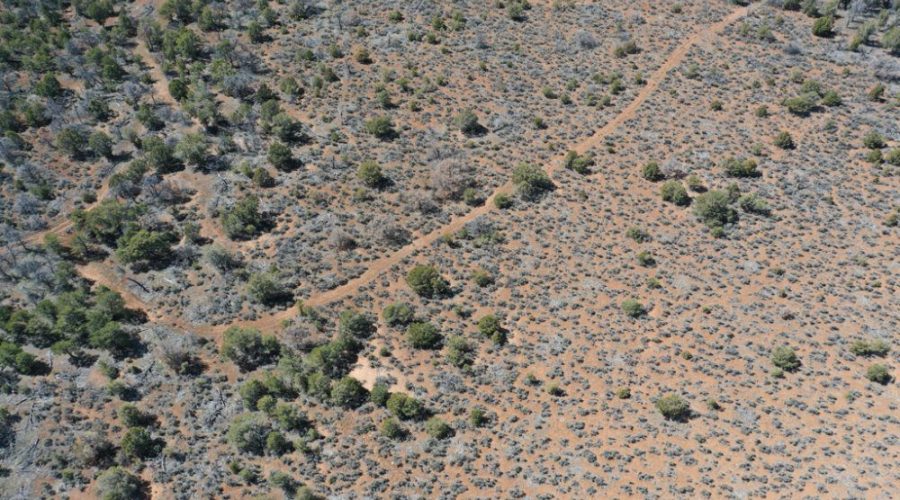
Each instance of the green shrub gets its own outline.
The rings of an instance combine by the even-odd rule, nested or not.
[[[419,295],[426,298],[436,298],[446,295],[450,290],[449,285],[447,282],[433,266],[418,265],[409,271],[406,280],[410,287]]]
[[[778,147],[786,150],[795,148],[795,144],[789,132],[785,131],[781,131],[774,139],[774,144]]]
[[[274,362],[280,352],[280,345],[274,336],[262,336],[258,330],[233,326],[227,329],[224,333],[221,352],[224,357],[234,362],[243,371],[250,371],[260,366]]]
[[[392,393],[388,399],[386,405],[389,411],[402,420],[410,420],[420,418],[424,412],[424,408],[419,401],[412,397],[402,393]]]
[[[634,318],[638,318],[647,313],[643,305],[639,302],[633,299],[627,299],[622,302],[621,307],[624,313],[630,317]]]
[[[595,161],[591,155],[579,155],[576,151],[570,150],[567,154],[564,160],[564,167],[580,174],[585,175],[590,173],[590,167],[594,165]]]
[[[840,106],[843,102],[840,96],[833,90],[829,90],[822,96],[821,104],[825,106],[832,107]]]
[[[644,243],[650,241],[651,237],[649,233],[645,230],[635,226],[631,226],[626,231],[626,236],[631,239],[639,243]]]
[[[113,150],[112,152],[113,143],[111,138],[105,133],[101,131],[94,131],[88,138],[88,147],[93,154],[98,157],[111,158]]]
[[[805,116],[811,113],[815,109],[817,98],[816,94],[804,94],[802,95],[785,99],[783,103],[793,115]]]
[[[150,231],[142,229],[128,234],[118,240],[117,244],[116,255],[124,264],[139,264],[143,266],[164,264],[170,261],[173,256],[172,245],[176,244],[178,239],[171,231]]]
[[[507,336],[506,330],[502,326],[498,317],[492,314],[489,314],[479,319],[477,326],[480,334],[492,340],[495,344],[499,345],[506,344]]]
[[[394,418],[387,418],[382,423],[380,429],[381,434],[389,439],[396,440],[403,438],[406,434],[405,430]]]
[[[895,55],[900,55],[900,26],[894,26],[884,33],[881,38],[881,46]]]
[[[615,47],[613,53],[617,57],[622,58],[628,55],[639,53],[640,49],[637,45],[632,39],[628,41]]]
[[[771,358],[772,363],[778,368],[790,372],[797,370],[801,366],[801,362],[792,347],[786,346],[779,346],[772,351]]]
[[[76,160],[84,158],[85,154],[88,149],[88,136],[86,132],[80,128],[76,127],[68,127],[61,130],[57,135],[55,139],[55,146],[71,158]]]
[[[98,328],[94,328],[89,334],[88,339],[89,344],[93,347],[108,350],[114,357],[119,358],[126,357],[137,352],[140,346],[140,341],[138,335],[123,329],[119,323],[115,321],[109,321]]]
[[[181,166],[179,161],[175,154],[175,149],[160,138],[156,136],[151,136],[141,140],[141,150],[143,154],[142,158],[146,163],[148,167],[154,170],[159,174],[164,174],[173,172],[178,170]]]
[[[271,305],[291,300],[291,294],[276,278],[272,273],[256,273],[251,275],[247,285],[247,293],[254,302],[267,305]]]
[[[186,135],[179,140],[174,149],[174,155],[179,159],[186,164],[191,165],[199,166],[204,164],[207,158],[208,154],[207,150],[208,146],[205,137],[200,134],[192,133]]]
[[[370,52],[366,48],[362,47],[356,51],[354,55],[354,59],[361,64],[367,65],[373,63]]]
[[[882,135],[874,131],[869,131],[863,138],[863,144],[866,148],[873,149],[880,149],[885,147],[886,145],[884,138]]]
[[[357,177],[366,186],[374,189],[383,186],[386,181],[385,177],[380,166],[377,162],[370,160],[361,162],[357,170]]]
[[[900,167],[900,148],[895,148],[890,150],[885,159],[889,164]]]
[[[495,207],[499,209],[506,209],[511,207],[513,202],[511,198],[508,194],[504,193],[499,193],[494,196],[493,201]]]
[[[812,32],[815,36],[820,37],[830,37],[833,33],[834,21],[832,16],[824,16],[816,19],[813,25]]]
[[[616,397],[620,399],[629,399],[631,396],[631,392],[629,388],[625,387],[626,388],[621,388],[616,391]]]
[[[390,396],[390,394],[388,386],[382,383],[375,383],[369,395],[370,401],[378,407],[385,407]]]
[[[268,421],[262,413],[247,413],[238,416],[234,419],[229,427],[227,434],[227,441],[240,452],[256,455],[263,455],[266,449],[267,439],[272,429]]]
[[[649,181],[656,182],[664,179],[665,177],[657,162],[650,162],[642,167],[642,177]]]
[[[294,495],[300,483],[288,474],[280,471],[272,471],[269,476],[269,482],[271,485],[280,489],[285,493],[286,498],[294,498]]]
[[[154,415],[143,412],[132,404],[124,404],[119,409],[117,413],[123,425],[127,427],[146,427],[153,424],[157,418]]]
[[[108,469],[98,476],[97,483],[97,488],[99,496],[102,500],[133,500],[145,498],[147,497],[146,485],[139,477],[132,474],[120,466],[116,466]]]
[[[849,350],[855,355],[860,356],[885,356],[890,350],[890,345],[886,342],[879,339],[869,341],[859,340],[852,343]]]
[[[447,357],[449,362],[453,365],[459,368],[464,368],[470,366],[474,363],[475,353],[475,347],[467,341],[464,337],[458,336],[451,337],[447,344]]]
[[[294,170],[295,162],[291,149],[286,145],[279,142],[275,142],[270,145],[267,154],[267,158],[270,164],[279,170],[286,171]]]
[[[665,182],[661,187],[660,192],[661,197],[664,201],[672,203],[679,206],[686,206],[690,204],[691,199],[686,190],[680,181],[673,180]]]
[[[771,211],[766,201],[754,193],[741,196],[738,201],[738,205],[746,212],[761,215],[769,215]]]
[[[485,410],[479,407],[475,407],[470,410],[469,415],[469,423],[474,427],[483,427],[490,421],[486,414]]]
[[[640,251],[637,256],[637,260],[640,265],[644,267],[653,267],[656,263],[655,259],[652,254],[646,251]]]
[[[535,200],[548,191],[552,190],[555,186],[549,177],[540,167],[525,163],[521,163],[513,170],[512,179],[520,196],[526,200]]]
[[[888,369],[884,364],[873,364],[867,369],[866,378],[871,381],[884,385],[890,382],[892,378]]]
[[[414,322],[407,328],[406,337],[412,347],[419,349],[433,349],[438,347],[442,341],[442,337],[437,328],[433,324],[426,322]]]
[[[436,439],[445,439],[451,437],[454,433],[452,428],[444,421],[437,417],[431,417],[425,424],[425,429],[429,436]]]
[[[312,349],[303,361],[303,367],[308,372],[318,372],[332,378],[338,378],[345,375],[356,361],[359,353],[363,346],[358,340],[353,337],[345,335],[339,335],[336,339]]]
[[[733,158],[733,157],[725,160],[723,167],[726,174],[731,177],[739,177],[743,178],[758,177],[762,174],[757,169],[757,162],[751,158]]]
[[[368,392],[358,380],[352,377],[345,376],[333,385],[331,391],[331,400],[333,404],[346,408],[356,408],[365,403],[368,398]]]
[[[127,430],[121,442],[121,448],[125,455],[131,459],[146,459],[156,457],[162,450],[163,444],[160,440],[152,438],[150,432],[144,428],[140,427],[132,427]]]
[[[240,240],[252,238],[260,232],[264,221],[262,216],[259,211],[259,201],[256,196],[250,195],[236,203],[233,208],[227,211],[222,218],[222,223],[223,229],[227,236],[233,240]]]
[[[389,116],[381,116],[368,120],[364,125],[365,131],[381,140],[387,140],[396,136],[396,132],[394,129],[394,125]]]
[[[474,112],[469,109],[463,111],[455,117],[453,123],[461,132],[467,135],[473,135],[477,134],[483,130],[483,127],[479,124],[478,119]]]
[[[679,421],[687,418],[691,412],[689,404],[682,398],[676,394],[671,394],[661,397],[656,401],[655,406],[666,419]]]
[[[269,394],[268,388],[259,380],[254,379],[248,381],[240,386],[239,393],[245,405],[245,407],[251,410],[257,409],[258,403],[263,397]]]
[[[726,224],[736,222],[737,220],[737,212],[730,207],[731,198],[726,191],[714,190],[699,195],[695,198],[693,203],[695,215],[709,227],[720,227]]]
[[[472,274],[472,278],[476,285],[482,288],[492,285],[495,281],[493,276],[487,271],[483,269],[476,269]]]
[[[394,303],[385,307],[383,311],[382,316],[387,325],[394,327],[407,325],[413,321],[415,316],[415,312],[413,307],[406,303]]]

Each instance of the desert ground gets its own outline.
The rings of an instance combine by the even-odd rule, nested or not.
[[[887,0],[690,0],[663,2],[498,0],[493,2],[257,0],[6,0],[0,11],[0,498],[893,498],[900,483],[897,367],[900,311],[900,4]]]

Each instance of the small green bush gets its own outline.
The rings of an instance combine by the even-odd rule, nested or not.
[[[833,33],[834,21],[832,16],[824,16],[816,19],[813,25],[812,32],[815,36],[820,37],[830,37]]]
[[[885,147],[886,145],[884,138],[882,135],[874,131],[869,131],[863,138],[863,144],[866,148],[871,149],[880,149]]]
[[[389,411],[402,420],[411,420],[420,418],[424,412],[424,408],[420,402],[414,398],[403,393],[392,393],[388,399],[386,405]]]
[[[742,195],[738,201],[738,205],[746,212],[765,216],[770,214],[771,211],[767,202],[756,194],[752,194]]]
[[[103,500],[133,500],[147,498],[146,484],[138,477],[119,466],[115,466],[103,472],[97,479],[97,486],[99,497]]]
[[[447,358],[450,363],[458,368],[465,368],[474,364],[475,354],[475,347],[463,337],[459,336],[455,336],[450,338],[447,344]]]
[[[783,131],[776,136],[774,140],[774,144],[778,147],[786,150],[795,148],[795,144],[789,132]]]
[[[419,349],[434,349],[438,347],[442,341],[442,337],[438,329],[433,324],[426,322],[415,322],[409,326],[406,333],[406,337],[412,347]]]
[[[436,298],[446,295],[450,290],[449,285],[447,282],[433,266],[418,265],[409,271],[406,280],[410,287],[419,295],[426,298]]]
[[[622,302],[621,307],[624,313],[630,317],[634,318],[638,318],[646,314],[646,310],[642,304],[636,300],[632,299],[627,299]]]
[[[661,397],[656,401],[655,405],[665,419],[679,421],[687,418],[690,414],[690,406],[685,400],[676,394],[671,394]]]
[[[757,169],[757,162],[751,158],[735,158],[731,157],[724,161],[723,168],[726,174],[731,177],[749,178],[750,177],[758,177],[762,174]]]
[[[345,376],[333,385],[331,391],[331,400],[333,404],[346,408],[356,408],[362,405],[368,398],[367,390],[363,386],[361,382],[354,378],[349,376]]]
[[[493,199],[494,206],[499,209],[506,209],[511,207],[513,202],[511,198],[508,194],[504,193],[498,193]]]
[[[267,439],[272,429],[266,417],[260,413],[248,413],[237,416],[229,427],[227,434],[227,441],[240,452],[248,453],[256,455],[263,455],[266,449]]]
[[[690,204],[691,199],[686,190],[680,181],[672,180],[666,182],[661,186],[660,191],[661,198],[665,201],[680,206],[686,206]]]
[[[590,167],[594,165],[595,162],[593,157],[589,155],[580,155],[575,151],[569,151],[564,160],[564,167],[580,174],[585,175],[590,173]]]
[[[357,170],[357,178],[366,186],[370,188],[378,188],[384,185],[386,178],[383,173],[380,165],[376,162],[371,160],[361,162]]]
[[[369,120],[365,122],[364,127],[366,132],[382,140],[387,140],[393,138],[396,134],[392,120],[387,116],[381,116]]]
[[[665,177],[662,172],[657,162],[650,162],[643,166],[642,171],[642,177],[649,181],[656,182],[664,179]]]
[[[650,241],[651,237],[649,233],[645,230],[635,226],[631,226],[626,231],[626,236],[631,239],[639,243],[644,243]]]
[[[505,343],[507,339],[505,330],[502,326],[498,317],[492,314],[489,314],[479,319],[477,326],[480,334],[492,340],[496,344],[500,345]]]
[[[392,418],[387,418],[381,423],[380,433],[389,439],[396,440],[403,438],[406,434],[405,429],[401,425],[401,424]]]
[[[869,341],[859,340],[852,343],[849,350],[855,355],[860,356],[885,356],[890,350],[890,345],[886,342],[879,339]]]
[[[486,414],[485,410],[479,407],[475,407],[470,410],[469,415],[469,423],[474,427],[483,427],[490,421]]]
[[[793,115],[805,116],[811,113],[815,109],[817,98],[816,94],[805,94],[796,97],[784,99],[783,103]]]
[[[714,190],[698,195],[694,200],[693,206],[695,215],[709,227],[720,227],[726,224],[735,222],[737,219],[737,213],[734,209],[730,207],[731,198],[726,191],[718,190]]]
[[[348,309],[342,312],[339,317],[339,326],[338,330],[341,335],[346,335],[361,338],[365,338],[375,333],[376,328],[373,319],[369,315]]]
[[[437,417],[431,417],[425,424],[425,429],[429,436],[436,439],[445,439],[451,437],[453,434],[453,429],[443,420]]]
[[[771,360],[776,367],[789,372],[797,370],[801,366],[801,362],[792,347],[786,346],[779,346],[772,351]]]
[[[234,362],[244,371],[252,370],[260,366],[274,362],[280,352],[280,345],[274,336],[262,336],[258,330],[247,328],[247,329],[234,326],[227,329],[224,334],[221,352],[224,357]]]
[[[132,459],[146,459],[155,457],[162,451],[163,443],[159,440],[152,438],[150,432],[144,428],[140,427],[132,427],[127,430],[121,442],[122,450],[126,456]]]
[[[866,378],[871,381],[884,385],[890,382],[891,378],[892,378],[888,369],[884,364],[874,364],[867,369]]]
[[[552,190],[555,186],[549,177],[540,167],[525,163],[521,163],[513,170],[512,180],[519,194],[523,199],[530,200],[535,200],[548,191]]]
[[[383,311],[382,316],[387,325],[394,327],[407,325],[413,321],[415,316],[415,312],[413,307],[406,303],[394,303],[385,307]]]

